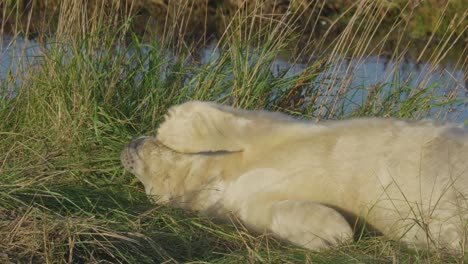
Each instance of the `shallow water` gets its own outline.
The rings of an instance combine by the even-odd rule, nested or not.
[[[406,86],[423,88],[428,87],[442,87],[435,92],[436,96],[442,97],[449,91],[457,91],[457,97],[460,101],[459,107],[464,110],[456,116],[449,114],[448,119],[453,121],[460,122],[468,121],[468,98],[467,73],[460,70],[455,69],[450,63],[445,65],[434,65],[427,63],[423,63],[417,64],[410,60],[403,61],[398,63],[393,60],[376,56],[369,56],[362,58],[356,58],[350,59],[346,58],[338,59],[335,66],[320,74],[316,81],[318,84],[324,81],[332,84],[332,86],[341,87],[340,83],[345,83],[347,87],[347,92],[354,95],[348,97],[350,101],[345,112],[358,108],[362,104],[364,99],[369,92],[369,88],[384,84],[384,91],[393,90],[404,82]],[[306,65],[298,64],[291,70],[297,74],[301,72],[305,69]],[[286,61],[278,60],[279,67],[290,67]],[[437,115],[435,110],[432,115]]]
[[[315,81],[315,86],[330,86],[336,89],[331,94],[337,93],[342,83],[346,84],[347,90],[353,96],[347,96],[349,103],[346,107],[345,112],[351,111],[362,105],[363,99],[369,91],[369,87],[373,87],[384,84],[384,90],[394,89],[399,86],[404,82],[406,86],[422,88],[440,87],[434,95],[444,97],[446,92],[451,91],[455,91],[457,95],[458,105],[460,111],[450,113],[444,118],[453,121],[463,123],[468,121],[468,72],[458,69],[449,61],[442,65],[433,65],[429,63],[416,63],[411,59],[407,58],[397,62],[389,58],[374,56],[367,56],[359,58],[339,58],[334,61],[333,66],[321,73]],[[288,77],[300,74],[307,68],[308,64],[298,63],[291,63],[285,58],[278,58],[272,66],[272,72],[278,74],[287,70],[285,77]],[[217,44],[213,44],[201,51],[200,55],[202,63],[207,63],[211,60],[216,59],[219,55],[219,50],[215,48]],[[446,112],[450,112],[447,107],[442,106],[436,109],[431,112],[433,118],[443,118],[438,113],[441,109]]]
[[[40,49],[37,44],[33,41],[26,42],[23,38],[19,37],[18,38],[14,38],[8,35],[0,36],[0,81],[4,82],[5,78],[15,78],[18,83],[20,79],[18,76],[21,75],[22,70],[26,67],[30,67],[33,63],[33,59],[40,55]]]
[[[409,80],[407,84],[413,87],[428,87],[437,86],[457,91],[457,98],[463,111],[455,116],[449,116],[448,119],[458,122],[464,122],[468,120],[468,89],[467,85],[468,73],[455,69],[450,62],[444,65],[433,65],[426,63],[417,64],[409,59],[399,62],[386,58],[373,56],[358,58],[341,58],[336,61],[333,67],[320,74],[316,81],[316,85],[329,85],[339,87],[339,83],[345,82],[348,90],[354,93],[352,97],[355,102],[350,102],[347,110],[352,110],[353,106],[357,106],[362,103],[362,99],[365,95],[367,87],[372,87],[383,83],[388,84]],[[41,49],[35,41],[26,42],[22,37],[13,38],[9,36],[2,36],[0,44],[0,84],[8,78],[14,78],[14,82],[18,85],[20,84],[21,76],[25,70],[38,64],[41,54]],[[287,71],[286,77],[299,74],[306,68],[306,64],[288,62],[285,58],[278,58],[272,68],[274,74]],[[206,63],[217,56],[218,51],[211,45],[200,52],[201,62]],[[0,96],[10,95],[15,91],[0,91]]]

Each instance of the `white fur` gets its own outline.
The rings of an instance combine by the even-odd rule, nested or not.
[[[295,120],[285,115],[261,111],[247,111],[211,103],[195,101],[172,107],[158,130],[158,137],[148,137],[129,143],[122,153],[122,161],[126,168],[141,180],[148,194],[158,196],[164,202],[221,218],[236,217],[252,230],[258,232],[271,232],[281,238],[310,249],[317,250],[351,238],[355,217],[365,218],[366,222],[390,238],[404,241],[417,247],[432,247],[459,250],[466,248],[468,213],[468,130],[451,124],[437,125],[429,121],[411,122],[392,119],[367,118],[314,124]]]

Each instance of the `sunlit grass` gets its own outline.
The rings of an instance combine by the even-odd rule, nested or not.
[[[382,16],[387,10],[386,1],[359,1],[354,4],[351,21],[332,42],[311,40],[308,45],[294,45],[305,36],[295,29],[297,16],[280,16],[262,12],[261,6],[238,10],[226,24],[226,28],[208,62],[200,63],[195,49],[178,37],[191,27],[181,18],[169,26],[162,36],[144,42],[130,30],[134,18],[131,11],[115,5],[98,8],[85,16],[84,7],[70,0],[62,3],[55,36],[39,35],[33,48],[13,41],[22,36],[28,36],[28,28],[19,27],[11,42],[17,53],[11,54],[14,64],[9,66],[0,88],[0,262],[84,262],[141,263],[178,262],[255,263],[363,263],[441,263],[461,261],[459,257],[436,252],[415,252],[396,242],[373,237],[368,237],[326,252],[314,253],[276,241],[268,236],[249,233],[241,227],[217,224],[191,213],[150,203],[139,183],[121,167],[119,159],[120,152],[126,141],[140,134],[153,134],[168,107],[191,99],[212,100],[245,108],[275,110],[314,120],[347,118],[354,116],[384,116],[450,119],[450,114],[468,111],[457,96],[457,87],[445,87],[443,83],[429,82],[430,70],[417,87],[413,87],[411,80],[394,78],[373,87],[350,87],[352,71],[351,62],[359,63],[369,50],[382,55],[387,38],[378,38],[385,28],[389,34],[397,27],[382,27]],[[432,51],[429,62],[437,65],[460,40],[452,33],[467,28],[457,20],[467,15],[462,12],[454,21],[454,28],[446,28],[445,38],[438,38],[438,48]],[[274,61],[286,57],[293,64],[309,62],[304,71],[292,74],[286,70],[273,71]],[[466,49],[456,63],[457,68],[467,73]],[[394,49],[390,58],[401,62],[408,49]],[[260,31],[251,25],[257,19],[261,19]],[[345,68],[345,75],[340,77],[336,74],[339,68]],[[393,24],[409,23],[396,19]],[[422,48],[421,55],[430,51]],[[181,16],[189,12],[179,10]]]

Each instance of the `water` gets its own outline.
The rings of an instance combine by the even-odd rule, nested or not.
[[[39,46],[33,41],[26,42],[23,38],[20,37],[14,38],[8,35],[0,36],[0,81],[3,82],[7,78],[15,78],[16,83],[19,84],[19,77],[26,68],[31,66],[35,64],[35,60],[41,55],[41,50]]]
[[[468,100],[467,73],[456,69],[449,63],[442,65],[433,65],[426,63],[417,64],[410,60],[406,60],[398,63],[390,59],[374,56],[368,56],[361,58],[342,58],[335,62],[333,67],[323,72],[316,80],[316,85],[323,85],[323,82],[332,82],[331,86],[340,87],[339,83],[345,82],[349,91],[353,91],[356,101],[349,103],[347,110],[352,110],[353,106],[357,106],[363,102],[359,99],[365,97],[366,87],[371,87],[381,84],[399,83],[404,80],[411,80],[407,83],[412,87],[429,87],[433,86],[444,87],[448,90],[456,90],[458,99],[464,111],[451,118],[457,122],[465,122],[468,118]],[[16,85],[20,84],[21,76],[26,70],[38,64],[42,50],[36,42],[32,41],[27,42],[21,37],[14,38],[7,36],[2,36],[0,44],[0,89],[7,78],[13,78]],[[278,58],[272,67],[273,75],[287,70],[286,77],[300,74],[307,66],[306,64],[290,63],[286,59]],[[212,44],[200,52],[201,62],[207,63],[218,56],[219,51]],[[0,91],[0,96],[12,98],[14,90]],[[443,93],[443,89],[437,93]]]
[[[449,62],[443,65],[434,65],[427,63],[421,63],[417,64],[409,58],[398,62],[391,59],[377,56],[367,56],[360,58],[339,58],[334,62],[332,67],[324,71],[318,76],[314,85],[318,86],[322,85],[334,87],[335,90],[331,89],[330,94],[336,94],[343,83],[352,96],[347,96],[349,102],[345,108],[345,112],[351,111],[362,105],[362,100],[369,91],[369,87],[374,87],[380,85],[384,85],[385,89],[394,89],[404,82],[408,87],[440,87],[443,89],[438,89],[434,95],[436,97],[445,97],[444,92],[451,91],[456,91],[457,95],[458,107],[464,111],[448,114],[447,119],[457,122],[468,122],[468,87],[467,83],[468,73],[461,70],[457,69]],[[273,74],[278,74],[287,71],[285,77],[289,77],[300,74],[307,68],[308,64],[292,63],[285,58],[278,58],[272,67]],[[201,63],[207,63],[211,60],[215,60],[219,55],[219,51],[215,48],[217,44],[213,44],[201,52]],[[442,109],[447,111],[449,106],[441,106],[432,111],[432,116],[436,118],[438,109]]]
[[[354,95],[349,97],[350,101],[345,112],[358,108],[362,103],[363,100],[370,91],[369,87],[375,87],[380,85],[384,85],[384,90],[393,90],[404,82],[406,86],[413,87],[441,87],[442,89],[435,90],[434,96],[442,98],[446,96],[447,91],[457,91],[457,98],[460,102],[459,107],[465,110],[461,113],[455,113],[457,116],[450,114],[447,118],[458,122],[464,122],[468,120],[468,91],[466,81],[468,76],[461,70],[455,70],[451,64],[443,65],[432,65],[428,63],[415,64],[414,62],[409,60],[398,63],[390,59],[373,56],[369,56],[363,58],[341,59],[337,62],[336,66],[322,73],[317,80],[326,79],[336,83],[344,82],[348,88],[348,92]],[[444,107],[440,106],[447,111],[449,106]],[[436,108],[432,114],[436,115]]]

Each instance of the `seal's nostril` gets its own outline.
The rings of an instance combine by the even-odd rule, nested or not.
[[[135,149],[137,149],[145,139],[147,137],[142,137],[138,138],[134,140],[133,140],[128,144],[128,148]]]

